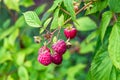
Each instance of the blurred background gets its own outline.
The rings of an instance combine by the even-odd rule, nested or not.
[[[92,43],[82,42],[85,38],[90,32],[78,32],[77,37],[73,40],[70,42],[74,44],[69,50],[68,49],[65,55],[64,55],[62,64],[57,66],[53,64],[46,66],[41,65],[37,60],[38,54],[38,49],[43,45],[42,41],[40,44],[36,44],[33,37],[39,35],[39,28],[34,28],[30,27],[26,24],[23,16],[23,12],[30,11],[30,10],[34,11],[38,14],[40,18],[42,18],[45,12],[52,6],[53,2],[53,0],[0,0],[0,80],[86,80],[88,71],[90,67],[90,64],[92,59],[91,54],[94,50],[95,41],[90,42]],[[63,31],[61,31],[60,36],[61,38],[65,40],[65,37],[61,36],[62,34],[63,36]],[[84,13],[85,12],[81,13],[84,14]]]

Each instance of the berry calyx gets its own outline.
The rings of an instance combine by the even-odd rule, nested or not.
[[[63,40],[58,40],[57,42],[52,45],[52,49],[56,52],[61,55],[65,53],[67,48],[66,45],[65,41]]]
[[[64,29],[64,35],[65,35],[67,39],[72,39],[76,36],[77,32],[76,28],[70,27],[66,27],[68,28]]]
[[[47,46],[43,46],[39,49],[38,54],[44,53],[42,52],[46,51],[50,52],[50,50]]]
[[[51,55],[49,51],[47,50],[43,51],[45,52],[40,53],[38,57],[38,61],[45,66],[49,66],[47,65],[51,64],[52,60],[51,62]]]
[[[53,63],[58,65],[62,63],[62,55],[61,55],[56,52],[55,51],[53,55],[51,55],[51,60]]]

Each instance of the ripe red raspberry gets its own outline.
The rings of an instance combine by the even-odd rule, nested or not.
[[[51,52],[50,51],[50,49],[45,46],[42,46],[39,50],[38,54],[39,53],[40,54],[44,52],[45,51]]]
[[[65,53],[66,51],[66,47],[67,49],[66,44],[64,40],[59,40],[54,44],[52,45],[52,49],[59,54],[61,54],[61,55]]]
[[[69,38],[72,39],[76,36],[77,32],[76,28],[71,27],[67,27],[69,28],[64,29],[64,35],[67,37],[65,38]]]
[[[61,55],[56,52],[53,52],[55,53],[51,56],[51,60],[53,63],[58,65],[62,63],[62,55]]]
[[[42,64],[46,66],[50,64],[51,64],[51,56],[50,52],[46,50],[46,51],[43,52],[39,54],[38,59],[38,61]]]

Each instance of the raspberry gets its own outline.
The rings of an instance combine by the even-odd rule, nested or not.
[[[55,53],[51,56],[51,60],[53,63],[58,65],[62,63],[62,55],[61,55],[56,52],[53,52]]]
[[[38,54],[39,53],[40,54],[47,50],[49,53],[50,51],[50,49],[45,46],[42,46],[39,50]]]
[[[51,55],[49,51],[46,50],[44,51],[43,52],[39,54],[38,59],[38,61],[42,64],[46,66],[50,64],[51,64]]]
[[[59,54],[61,54],[61,55],[65,53],[66,51],[66,47],[67,49],[66,44],[64,40],[59,40],[54,44],[52,45],[52,49]]]
[[[80,9],[79,8],[76,4],[74,7],[74,11],[76,12]]]
[[[73,39],[76,35],[77,31],[76,28],[71,27],[67,27],[69,28],[64,29],[64,34],[66,37],[67,38]]]

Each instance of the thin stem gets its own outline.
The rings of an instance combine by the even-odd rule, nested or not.
[[[117,19],[116,14],[114,12],[113,17],[116,23]]]
[[[86,9],[86,7],[87,7],[93,3],[92,1],[90,2],[83,7],[79,10],[77,11],[75,15],[79,14],[81,11]],[[65,24],[71,20],[72,18],[71,17],[67,19],[64,23]]]
[[[56,29],[52,32],[51,33],[51,37],[47,44],[48,45],[52,42],[52,38],[54,34],[58,29]]]
[[[71,20],[73,18],[71,17],[67,19],[64,23],[65,24]]]
[[[92,4],[92,1],[90,2],[83,7],[79,10],[77,11],[75,15],[76,15],[81,12],[81,11],[87,9],[85,8]],[[52,38],[54,34],[58,29],[56,29],[51,33],[51,37],[47,44],[47,45],[51,43],[52,42]],[[61,9],[59,5],[59,8],[67,14],[70,15],[69,12],[68,12],[62,8]],[[64,23],[65,24],[71,20],[72,18],[71,17],[67,19]],[[59,29],[57,37],[59,36],[60,30],[61,29]]]
[[[80,9],[76,12],[76,15],[80,13],[81,11],[86,9],[86,7],[87,7],[93,3],[92,1],[90,2]]]
[[[70,15],[70,13],[61,7],[60,6],[60,5],[57,6],[65,13],[69,15]]]
[[[61,27],[60,27],[58,32],[57,35],[57,40],[58,38],[60,33]]]
[[[58,29],[56,29],[50,34],[54,34]]]
[[[69,15],[71,14],[64,9],[60,7],[61,10],[67,14]]]

